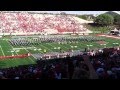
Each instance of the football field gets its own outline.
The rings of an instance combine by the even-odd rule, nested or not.
[[[0,56],[10,56],[14,55],[25,54],[29,52],[32,54],[38,53],[42,53],[43,55],[44,51],[49,52],[57,52],[61,51],[59,49],[60,47],[62,51],[67,51],[71,49],[75,50],[79,50],[84,51],[85,48],[95,49],[99,48],[110,47],[119,46],[120,42],[120,40],[119,39],[115,39],[109,38],[104,37],[104,41],[106,42],[106,46],[101,45],[97,42],[80,41],[78,42],[71,42],[60,44],[54,42],[50,43],[39,43],[39,45],[23,46],[12,46],[9,42],[9,38],[1,38],[0,41]],[[21,58],[5,59],[1,59],[0,62],[0,68],[6,68],[13,67],[21,65],[36,64],[36,58],[35,58],[31,56],[26,58]],[[113,43],[117,43],[118,44],[113,44]],[[91,45],[90,47],[87,45]]]

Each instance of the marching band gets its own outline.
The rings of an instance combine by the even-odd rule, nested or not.
[[[66,36],[41,36],[34,38],[35,37],[31,38],[27,37],[22,38],[24,37],[20,38],[22,37],[14,38],[10,40],[9,41],[12,46],[27,46],[34,45],[38,45],[42,43],[53,43],[54,42],[60,44],[66,44],[77,43],[81,41],[91,42],[92,40],[92,42],[96,41],[100,41],[104,39],[100,38],[98,38],[90,36],[79,36],[75,37],[74,35],[74,37]]]

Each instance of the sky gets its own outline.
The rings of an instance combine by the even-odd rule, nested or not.
[[[78,14],[82,15],[83,14],[92,14],[96,15],[97,14],[101,14],[106,12],[108,11],[63,11],[61,12],[65,12],[69,14]],[[42,11],[42,12],[55,13],[60,13],[60,11]]]
[[[107,11],[28,11],[31,12],[46,13],[55,13],[53,14],[57,13],[64,12],[68,14],[77,14],[81,15],[86,14],[92,14],[96,16],[97,15],[102,14],[106,12],[109,12]],[[113,11],[115,12],[120,14],[120,11]]]

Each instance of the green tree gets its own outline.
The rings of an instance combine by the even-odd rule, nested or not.
[[[77,17],[87,20],[87,17],[84,15],[80,15]]]
[[[109,11],[104,14],[108,14],[114,17],[117,15],[120,15],[118,13],[111,11]]]
[[[120,25],[120,15],[115,15],[114,18],[114,24],[119,25]]]
[[[94,21],[96,24],[104,26],[108,26],[113,24],[114,20],[113,16],[112,16],[108,14],[102,14],[98,16],[97,16],[95,20]]]

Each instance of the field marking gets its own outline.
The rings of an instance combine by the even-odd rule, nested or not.
[[[67,47],[63,45],[64,48],[68,49],[70,48],[67,48]],[[67,45],[69,45],[68,43]]]
[[[8,44],[8,45],[12,47],[12,49],[14,49],[12,45],[7,41],[9,40],[5,40]],[[17,64],[14,62],[10,62],[13,63],[15,66],[19,63],[17,61]],[[10,53],[13,55],[15,54],[12,52]],[[15,52],[17,55],[19,55],[17,54],[19,53]],[[18,59],[14,58],[12,58],[16,60]]]
[[[35,59],[39,59],[37,58],[36,58],[32,53],[32,55]]]
[[[56,47],[54,44],[53,46],[49,43],[45,43],[49,45],[49,46]],[[65,51],[64,49],[63,51]],[[60,46],[60,45],[59,44],[59,46]]]
[[[53,46],[49,43],[45,43],[52,47],[56,47],[54,46]]]
[[[8,40],[5,39],[6,43],[8,43],[8,45],[12,47],[13,48],[10,44],[9,44]],[[14,65],[18,65],[14,62],[10,62],[13,63]],[[11,53],[13,55],[14,55],[12,51]],[[17,52],[16,54],[18,55]],[[15,57],[14,59],[16,60]]]
[[[24,50],[28,51],[29,52],[24,46],[22,46]],[[33,62],[34,62],[29,56],[28,58]],[[35,59],[36,59],[36,58],[35,57]]]
[[[42,51],[37,50],[38,52],[43,53]],[[31,46],[36,48],[38,48],[33,45]]]
[[[74,45],[79,46],[75,49],[72,50],[74,50],[78,49],[76,50],[83,50],[80,48],[81,46],[79,42],[77,43],[71,43],[74,47]],[[66,46],[65,47],[63,43],[63,46],[62,44],[58,45],[60,44],[57,45],[64,47],[62,48],[71,49],[73,49],[71,47],[69,48]],[[67,44],[65,45],[72,46],[70,44]],[[63,51],[65,51],[64,49]],[[67,52],[67,51],[66,50],[66,52]]]
[[[38,44],[45,48],[53,52],[53,51],[45,46],[42,45],[42,44]]]
[[[23,46],[22,46],[24,50],[26,50],[28,52],[30,51],[28,50]]]
[[[27,49],[34,49],[34,47],[27,47]],[[18,50],[22,49],[24,48],[15,48],[13,49]]]
[[[63,48],[63,47],[67,49],[70,49],[61,44],[58,44],[58,45]],[[47,43],[52,46],[50,43]],[[66,51],[62,49],[64,51],[66,52]],[[55,44],[57,44],[56,42]],[[54,45],[56,47],[56,46]],[[54,43],[53,44],[54,44]]]
[[[3,56],[5,56],[5,55],[1,46],[0,44],[0,46]]]
[[[60,47],[67,48],[67,49],[70,49],[64,46],[64,47],[63,46],[58,44]],[[48,45],[52,46],[52,47],[55,46],[56,47],[55,45],[53,45],[53,46],[50,43],[47,43]],[[64,49],[62,49],[64,52],[69,52],[64,50]],[[70,44],[66,44],[70,46]],[[78,48],[77,50],[79,50]],[[54,44],[54,43],[53,44]],[[78,46],[78,45],[77,46]]]
[[[30,51],[26,49],[26,48],[22,46],[22,47],[25,51],[30,52]],[[6,42],[12,47],[13,51],[15,48],[7,42],[7,39]],[[29,56],[28,58],[33,62],[34,62]],[[18,53],[16,51],[15,53],[18,55]],[[35,56],[34,58],[36,59]],[[33,46],[33,48],[34,48],[34,47]],[[32,54],[32,56],[33,56],[33,55]]]
[[[62,46],[62,44],[58,44],[59,46],[63,48],[69,49],[71,48],[67,48],[65,45],[64,47],[64,43]],[[50,43],[46,43],[49,45],[53,47]],[[68,52],[63,49],[62,50],[66,52]],[[70,45],[70,44],[65,44],[67,45],[71,46]],[[55,47],[57,46],[55,45],[54,45]],[[77,46],[79,46],[78,44]],[[78,48],[77,50],[79,50]],[[54,44],[54,43],[53,42],[53,44]],[[56,43],[55,42],[55,44],[56,44]]]
[[[14,47],[10,44],[9,43],[9,41],[8,43],[6,39],[6,42],[14,49]],[[22,46],[24,50],[25,49],[27,52],[29,50],[26,49]],[[33,62],[34,62],[29,56],[28,58]],[[15,53],[18,55],[18,53],[16,51]]]
[[[9,43],[7,40],[6,41],[12,48],[14,51],[14,47],[10,44]],[[15,53],[18,55],[18,53],[16,51]],[[13,53],[12,52],[12,54],[13,54]]]

